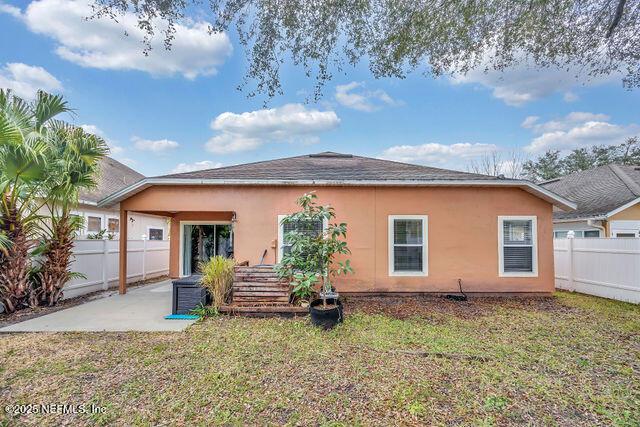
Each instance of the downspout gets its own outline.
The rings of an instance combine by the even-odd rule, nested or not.
[[[598,229],[601,231],[601,235],[604,237],[608,237],[606,235],[606,230],[604,226],[596,224],[596,220],[592,219],[588,219],[587,221],[587,225]]]

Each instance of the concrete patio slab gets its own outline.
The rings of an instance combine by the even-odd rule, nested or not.
[[[124,296],[118,294],[95,300],[76,306],[2,328],[0,332],[94,332],[111,331],[115,332],[128,331],[183,331],[196,320],[164,320],[165,315],[171,314],[172,294],[172,286],[170,280],[160,282],[130,289]]]

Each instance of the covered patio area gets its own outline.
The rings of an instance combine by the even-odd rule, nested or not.
[[[205,261],[218,254],[227,257],[234,257],[234,232],[235,212],[229,211],[180,211],[132,210],[120,209],[121,223],[126,224],[131,213],[145,213],[164,216],[168,218],[170,223],[170,250],[169,273],[170,278],[185,277],[199,273],[200,263]],[[122,295],[127,292],[126,280],[127,270],[127,229],[123,227],[119,242],[120,246],[119,267],[119,291]]]

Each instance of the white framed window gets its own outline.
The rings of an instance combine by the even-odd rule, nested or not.
[[[103,220],[102,216],[87,214],[86,219],[86,224],[87,232],[92,233],[99,233],[102,229],[102,220]]]
[[[424,215],[390,215],[388,218],[388,230],[389,276],[428,276],[428,216]]]
[[[615,232],[615,237],[618,238],[634,238],[638,237],[638,233],[632,232]]]
[[[537,216],[498,216],[499,277],[537,277],[538,273],[537,258]]]
[[[574,231],[574,238],[600,238],[600,230],[555,230],[554,233],[554,238],[567,238],[569,231]]]
[[[296,231],[307,233],[322,233],[328,228],[328,222],[325,218],[322,222],[318,221],[314,223],[293,223],[283,224],[282,221],[289,215],[278,215],[278,257],[277,262],[280,262],[285,254],[290,250],[290,245],[286,240],[287,233],[295,230]]]
[[[107,220],[107,231],[110,233],[119,233],[120,229],[120,219],[117,217],[108,217]]]
[[[164,228],[156,227],[149,226],[148,228],[147,226],[147,232],[148,240],[163,240],[164,238]]]

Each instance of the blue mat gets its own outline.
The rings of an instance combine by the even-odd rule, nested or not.
[[[175,319],[186,320],[196,320],[200,318],[200,317],[196,315],[182,314],[173,314],[163,317],[166,319],[171,320]]]

